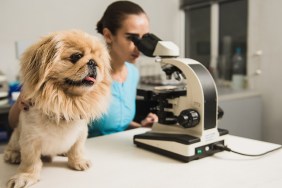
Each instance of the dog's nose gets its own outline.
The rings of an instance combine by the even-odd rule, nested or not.
[[[87,65],[89,69],[89,72],[95,79],[97,75],[97,63],[94,61],[96,60],[90,59],[87,64]]]
[[[88,66],[93,67],[97,66],[97,63],[94,61],[96,60],[90,59],[87,64]]]

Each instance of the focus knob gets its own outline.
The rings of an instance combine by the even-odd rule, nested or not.
[[[190,109],[186,110],[183,110],[180,114],[177,119],[179,124],[185,128],[190,128],[194,127],[200,122],[200,118],[199,113],[195,110]]]

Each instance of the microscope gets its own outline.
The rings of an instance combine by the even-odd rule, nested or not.
[[[169,80],[173,75],[176,80],[181,80],[183,84],[176,86],[164,87],[164,89],[154,89],[149,92],[144,92],[144,99],[156,105],[152,107],[152,111],[157,114],[159,121],[153,125],[151,130],[142,134],[135,135],[133,140],[137,147],[143,148],[185,162],[189,162],[193,160],[200,159],[221,151],[215,144],[226,144],[226,138],[229,131],[218,128],[218,120],[223,116],[223,112],[218,105],[218,95],[216,86],[214,80],[208,70],[200,63],[192,59],[186,58],[179,58],[179,49],[175,44],[169,41],[163,41],[153,34],[149,33],[140,38],[136,36],[132,36],[132,40],[137,48],[145,55],[151,57],[155,57],[155,61],[160,63],[162,69]]]

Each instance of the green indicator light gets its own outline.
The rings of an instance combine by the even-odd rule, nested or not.
[[[202,154],[204,152],[200,149],[198,149],[197,152],[197,154]]]

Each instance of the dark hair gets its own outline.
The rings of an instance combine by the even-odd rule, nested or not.
[[[104,28],[108,28],[111,32],[114,36],[115,35],[117,30],[121,27],[123,21],[128,15],[133,14],[138,15],[144,13],[145,15],[145,12],[139,5],[134,3],[130,1],[116,1],[109,5],[105,11],[102,17],[98,22],[96,26],[96,31],[97,29],[98,33],[103,34],[103,30]]]

